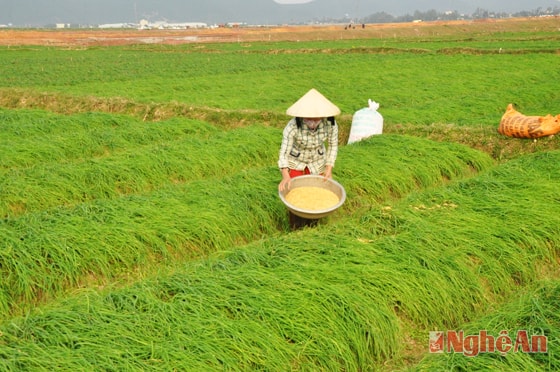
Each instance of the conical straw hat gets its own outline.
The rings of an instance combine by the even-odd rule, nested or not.
[[[334,116],[340,114],[340,109],[321,94],[314,88],[309,91],[290,107],[286,111],[287,114],[294,117],[313,118],[320,118]]]

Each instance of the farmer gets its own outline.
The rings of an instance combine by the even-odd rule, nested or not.
[[[340,109],[315,89],[312,89],[285,111],[292,118],[283,130],[283,137],[279,155],[278,165],[282,174],[282,179],[278,187],[280,192],[289,189],[291,178],[307,174],[313,174],[322,175],[326,178],[332,178],[332,170],[336,160],[338,148],[338,127],[334,117],[340,113]],[[316,224],[317,220],[306,219],[289,212],[290,218],[290,225],[293,229]]]

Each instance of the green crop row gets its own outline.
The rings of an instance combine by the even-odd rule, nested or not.
[[[195,136],[201,140],[205,139],[218,132],[216,128],[204,122],[177,118],[155,123],[139,121],[130,117],[100,113],[89,113],[77,115],[57,115],[46,111],[0,110],[0,169],[20,169],[51,162],[69,163],[94,158],[99,158],[117,153],[151,146],[155,144],[173,141],[186,140]]]
[[[116,167],[66,168],[60,165],[44,175],[44,180],[57,180],[51,183],[43,182],[35,190],[22,179],[20,187],[35,194],[22,195],[42,208],[0,221],[0,237],[5,243],[0,255],[0,272],[5,279],[0,285],[0,307],[5,315],[17,307],[27,308],[43,296],[50,297],[76,286],[90,273],[102,277],[114,277],[159,257],[165,261],[177,256],[193,257],[230,247],[237,242],[245,242],[286,229],[286,212],[276,192],[280,176],[275,166],[263,164],[272,145],[262,138],[242,144],[239,133],[249,136],[249,128],[238,130],[237,139],[232,131],[221,137],[229,141],[230,145],[208,143],[192,156],[191,164],[185,159],[184,165],[204,174],[204,166],[214,168],[202,177],[185,176],[186,182],[176,183],[157,181],[157,177],[170,177],[166,172],[158,173],[153,170],[160,162],[147,156],[127,172],[123,165],[129,165],[124,157],[112,164]],[[429,187],[450,179],[468,176],[473,172],[489,168],[493,163],[487,155],[459,145],[434,142],[411,137],[386,135],[361,144],[340,148],[340,171],[335,169],[335,176],[347,185],[349,200],[346,210],[366,208],[389,198],[400,197],[415,189]],[[99,199],[77,203],[81,195],[73,196],[71,190],[80,191],[94,189]],[[120,197],[115,196],[115,178],[119,175],[131,190]],[[236,157],[252,156],[255,162],[248,161],[247,167],[236,162]],[[270,131],[262,128],[251,132],[265,138],[270,135]],[[159,183],[151,189],[136,190],[144,183]],[[88,178],[84,169],[93,173]]]
[[[246,169],[271,165],[276,162],[281,133],[279,129],[253,126],[227,131],[219,131],[211,126],[190,120],[175,119],[162,122],[147,123],[105,115],[77,115],[69,117],[46,115],[47,120],[41,120],[44,116],[38,112],[13,114],[18,118],[7,125],[8,121],[0,125],[6,136],[5,145],[0,147],[1,163],[7,168],[0,170],[0,216],[13,217],[28,212],[37,212],[62,205],[67,206],[98,199],[112,199],[132,194],[148,193],[161,187],[235,173]]]
[[[119,97],[144,104],[178,102],[197,107],[210,107],[231,110],[256,110],[260,112],[281,112],[313,86],[341,107],[344,114],[351,114],[366,105],[369,98],[381,103],[380,111],[388,124],[407,124],[452,123],[462,125],[497,125],[508,104],[513,103],[527,115],[557,114],[558,91],[554,82],[559,80],[557,40],[540,37],[538,49],[527,49],[530,41],[526,36],[516,43],[511,35],[502,37],[498,34],[485,46],[466,40],[397,39],[389,41],[376,39],[354,40],[354,46],[348,46],[349,41],[303,43],[300,49],[289,50],[286,43],[254,43],[248,46],[225,47],[209,46],[205,49],[195,49],[191,46],[154,47],[93,48],[84,50],[38,49],[0,49],[0,63],[4,66],[0,84],[6,95],[15,94],[11,89],[24,89],[30,92],[48,92],[81,97],[85,100],[92,96],[104,98]],[[421,54],[411,50],[412,46],[429,48]],[[14,98],[17,104],[23,104],[19,96]],[[494,52],[488,55],[487,48],[494,48]],[[388,48],[379,43],[391,43]]]
[[[377,370],[390,363],[401,364],[411,333],[424,333],[426,355],[428,330],[457,329],[464,327],[467,332],[490,331],[523,327],[550,338],[548,353],[518,353],[502,358],[496,352],[472,359],[462,355],[431,355],[417,366],[421,370],[477,367],[503,370],[515,366],[533,370],[557,370],[559,365],[557,281],[551,281],[535,293],[527,291],[540,285],[542,267],[557,265],[560,239],[558,220],[560,204],[554,203],[560,183],[559,172],[551,173],[560,160],[560,151],[518,158],[466,180],[458,180],[446,186],[411,192],[407,198],[378,204],[330,225],[282,236],[269,237],[212,257],[185,264],[169,274],[161,274],[128,286],[100,291],[86,290],[20,318],[14,318],[0,326],[1,362],[6,369],[140,369],[313,370]],[[392,142],[399,138],[377,138],[369,143],[373,152],[378,140]],[[510,300],[516,293],[522,293],[520,300]],[[520,201],[533,204],[530,209]]]

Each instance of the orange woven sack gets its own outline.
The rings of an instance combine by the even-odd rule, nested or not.
[[[560,132],[560,115],[554,116],[549,114],[546,116],[527,116],[520,113],[514,109],[512,104],[509,104],[504,115],[502,117],[499,125],[498,132],[507,136],[519,138],[535,138],[552,135]]]

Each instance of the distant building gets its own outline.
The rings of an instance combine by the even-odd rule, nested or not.
[[[248,25],[244,22],[229,22],[225,24],[225,27],[236,28],[237,28]]]
[[[138,28],[142,30],[143,29],[187,29],[206,28],[209,26],[205,23],[201,22],[178,22],[170,23],[165,21],[151,22],[144,19],[139,22]]]
[[[101,24],[97,26],[100,28],[106,29],[111,28],[135,28],[136,26],[135,24],[127,23],[115,23],[111,24]]]

